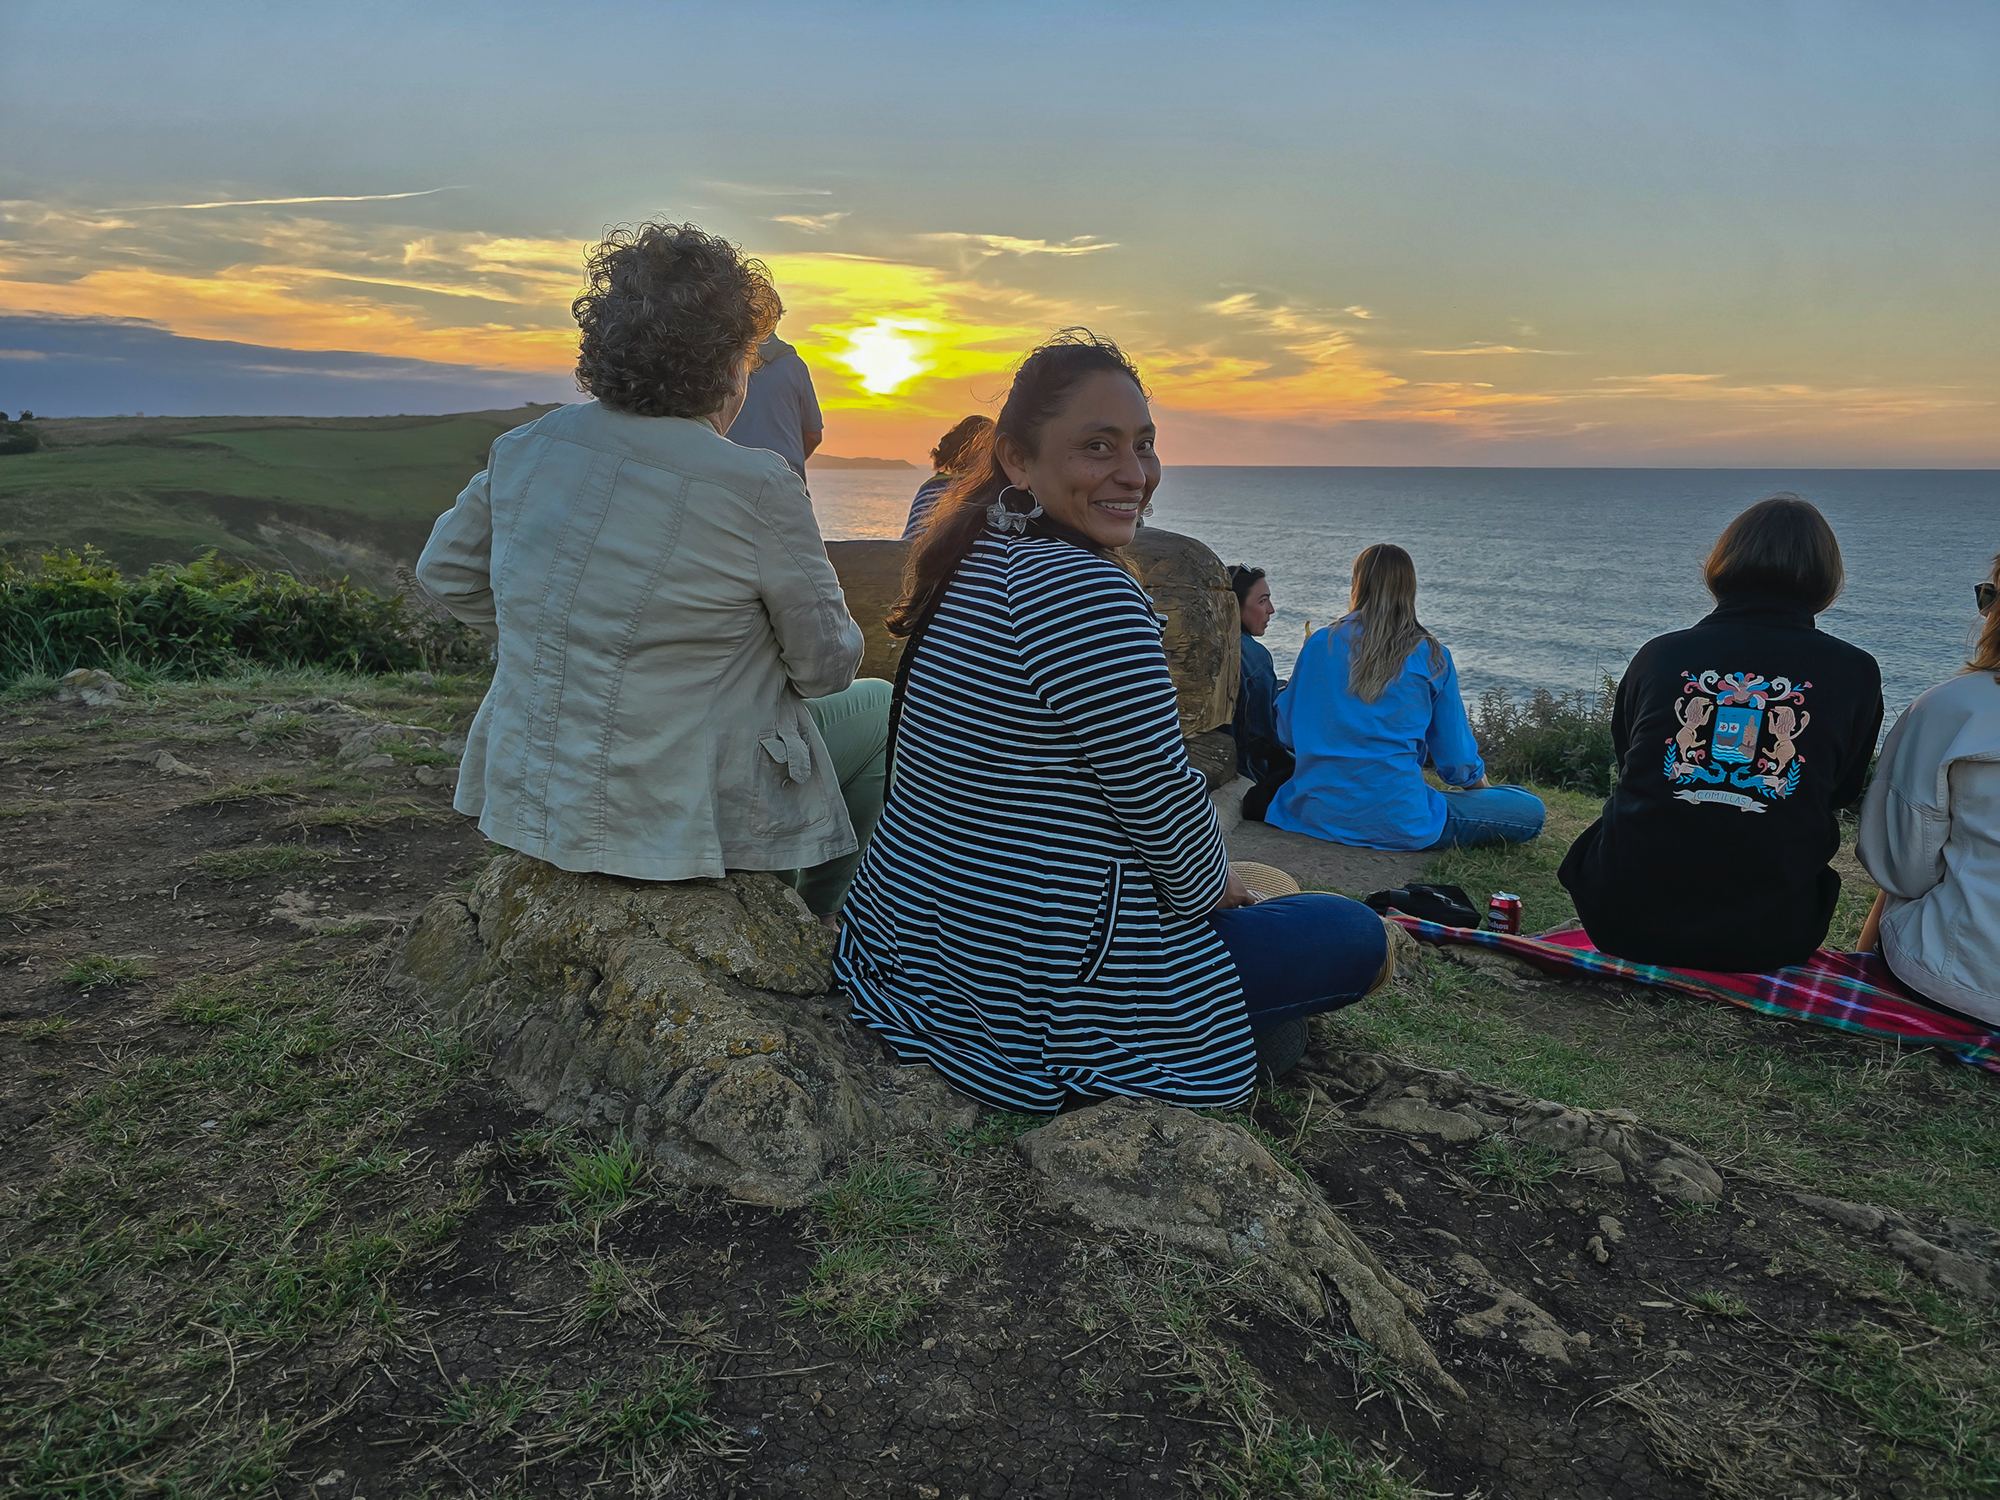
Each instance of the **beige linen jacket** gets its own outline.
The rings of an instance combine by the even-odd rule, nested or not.
[[[847,688],[863,659],[863,635],[849,614],[802,483],[774,453],[735,446],[702,421],[634,416],[588,402],[562,407],[495,440],[487,464],[436,524],[416,569],[420,584],[454,615],[497,642],[495,674],[469,733],[455,803],[494,842],[565,868],[658,881],[813,866],[857,847],[828,756],[802,700]]]

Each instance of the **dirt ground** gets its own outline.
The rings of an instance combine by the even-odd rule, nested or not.
[[[1249,1274],[1181,1260],[1145,1244],[1087,1242],[1036,1199],[1013,1143],[1034,1122],[1007,1116],[854,1169],[812,1208],[774,1213],[658,1182],[622,1143],[549,1128],[503,1096],[467,1049],[384,983],[401,931],[432,895],[471,878],[485,846],[448,803],[454,740],[477,701],[478,683],[414,678],[365,683],[279,676],[140,692],[103,709],[21,697],[0,708],[0,1493],[12,1495],[432,1495],[1674,1497],[2000,1495],[2000,1373],[1991,1303],[1928,1280],[1873,1240],[1799,1203],[1821,1157],[1860,1162],[1920,1228],[1990,1211],[1998,1086],[1928,1056],[1904,1058],[1743,1018],[1686,1020],[1679,1045],[1719,1070],[1701,1146],[1724,1174],[1721,1202],[1694,1205],[1578,1174],[1546,1150],[1367,1125],[1334,1071],[1313,1061],[1238,1118],[1315,1185],[1429,1306],[1422,1327],[1466,1399],[1427,1392],[1329,1317],[1308,1325],[1281,1311]],[[1632,997],[1521,981],[1432,958],[1374,1015],[1321,1022],[1319,1058],[1345,1046],[1509,1069],[1574,1066],[1579,1088],[1701,1127],[1703,1076],[1658,1065],[1678,1033]],[[1858,1113],[1816,1106],[1806,1078],[1871,1089],[1870,1067],[1955,1132],[1925,1173],[1895,1176],[1895,1138],[1842,1144]],[[325,725],[398,724],[356,752]]]

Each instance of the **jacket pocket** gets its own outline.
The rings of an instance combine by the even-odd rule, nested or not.
[[[799,832],[812,823],[820,811],[815,761],[810,740],[797,725],[768,729],[758,737],[752,774],[756,789],[752,818],[753,831],[761,835],[781,835]]]
[[[1076,983],[1078,987],[1088,986],[1098,978],[1106,963],[1119,922],[1123,900],[1125,877],[1122,863],[1113,859],[1107,874],[1105,891],[1098,918],[1086,947]]]

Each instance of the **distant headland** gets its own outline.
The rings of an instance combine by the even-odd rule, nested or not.
[[[808,459],[808,468],[868,470],[872,469],[893,470],[910,470],[916,468],[914,464],[902,459],[870,457],[847,457],[815,454]]]

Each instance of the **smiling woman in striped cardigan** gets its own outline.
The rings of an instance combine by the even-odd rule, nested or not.
[[[1161,473],[1139,375],[1115,346],[1073,329],[1026,359],[981,456],[953,486],[911,557],[891,630],[907,637],[892,723],[893,772],[886,811],[846,904],[836,968],[854,1011],[902,1060],[928,1062],[964,1093],[1008,1109],[1051,1112],[1076,1099],[1131,1094],[1203,1107],[1234,1104],[1252,1088],[1258,1057],[1252,1033],[1302,1029],[1303,1016],[1349,1003],[1374,987],[1389,967],[1383,923],[1358,902],[1318,893],[1258,903],[1232,873],[1204,780],[1185,755],[1157,614],[1115,549],[1130,542]]]

